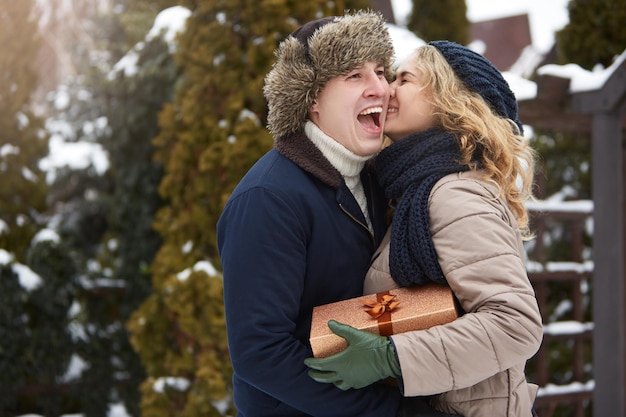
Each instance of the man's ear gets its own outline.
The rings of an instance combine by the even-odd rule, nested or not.
[[[309,119],[315,122],[317,119],[318,114],[319,116],[319,105],[316,99],[311,106],[310,106],[308,114]]]

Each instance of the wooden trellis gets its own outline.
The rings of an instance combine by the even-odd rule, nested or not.
[[[624,138],[626,123],[626,61],[622,61],[600,89],[574,93],[569,91],[570,80],[548,75],[539,76],[537,94],[534,99],[519,101],[520,119],[533,127],[558,131],[586,133],[591,136],[592,166],[593,224],[593,249],[592,306],[594,328],[592,334],[593,366],[593,415],[599,417],[609,416],[626,417],[626,293],[624,260],[626,256],[626,206],[624,201],[626,184],[626,149]],[[589,396],[589,392],[581,392],[579,399]]]

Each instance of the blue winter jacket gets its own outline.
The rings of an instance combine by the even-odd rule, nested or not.
[[[262,157],[243,178],[228,200],[217,226],[219,248],[224,276],[224,297],[230,354],[234,371],[234,401],[240,417],[327,416],[395,417],[400,401],[399,390],[385,385],[374,385],[364,389],[342,391],[330,384],[317,383],[307,375],[304,359],[313,356],[308,339],[313,306],[362,295],[363,282],[372,254],[385,232],[385,200],[372,174],[363,172],[362,179],[370,208],[369,214],[376,233],[371,234],[357,203],[339,173],[303,133],[289,138],[275,141],[275,148]]]

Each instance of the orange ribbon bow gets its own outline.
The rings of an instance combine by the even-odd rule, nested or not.
[[[380,317],[388,311],[390,312],[397,307],[400,303],[400,301],[393,301],[396,296],[389,294],[381,296],[380,301],[373,300],[369,300],[363,301],[364,305],[371,308],[366,311],[372,318],[376,319]]]

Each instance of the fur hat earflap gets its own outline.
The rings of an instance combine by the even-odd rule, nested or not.
[[[268,104],[268,128],[275,137],[282,137],[302,130],[307,119],[309,110],[318,94],[329,80],[337,76],[344,75],[367,62],[379,62],[384,65],[386,74],[391,74],[391,66],[394,52],[391,38],[385,25],[385,21],[380,13],[371,11],[359,11],[355,13],[337,17],[327,17],[307,23],[288,36],[279,46],[275,53],[276,61],[265,79],[264,94]]]

